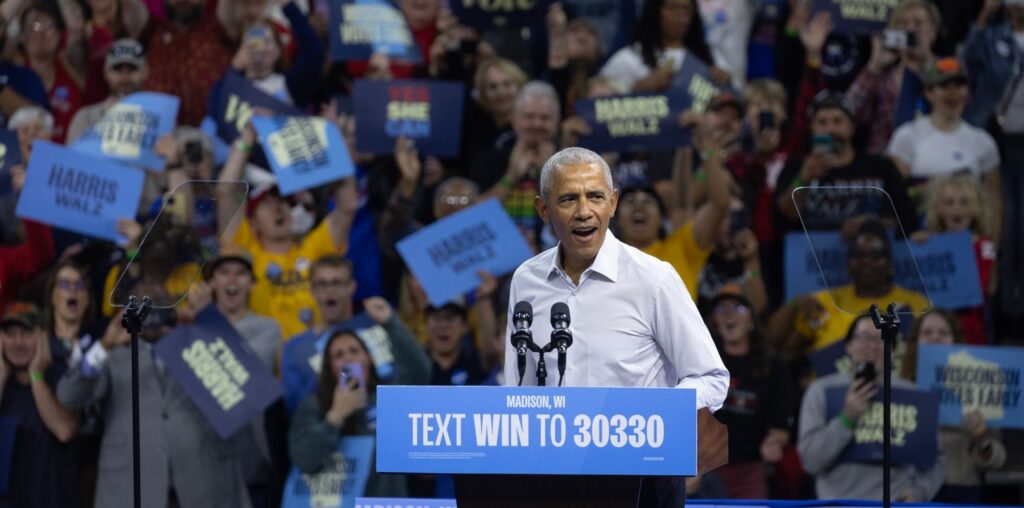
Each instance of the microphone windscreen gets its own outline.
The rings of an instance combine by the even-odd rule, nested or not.
[[[514,307],[514,314],[524,313],[530,316],[531,321],[533,314],[532,306],[529,302],[525,301],[521,301],[516,303]]]
[[[557,302],[552,306],[551,313],[552,326],[554,326],[555,321],[557,316],[561,314],[565,316],[566,325],[570,320],[570,312],[568,307],[566,303],[562,302]]]

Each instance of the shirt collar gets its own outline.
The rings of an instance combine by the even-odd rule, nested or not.
[[[612,282],[616,282],[618,271],[618,263],[621,247],[621,243],[609,229],[606,233],[604,241],[592,265],[583,272],[584,275],[588,272],[592,271],[606,278]],[[548,273],[549,278],[555,274],[563,273],[564,271],[560,265],[560,257],[561,241],[556,248],[555,246]]]

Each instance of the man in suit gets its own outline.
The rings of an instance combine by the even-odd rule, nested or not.
[[[250,502],[242,469],[231,442],[222,439],[154,354],[154,343],[172,330],[167,322],[161,323],[159,309],[154,309],[143,328],[139,349],[140,427],[141,439],[141,493],[143,506],[156,508],[195,507],[249,507]],[[78,409],[97,402],[103,402],[105,429],[101,446],[95,505],[107,507],[129,506],[133,499],[132,470],[131,371],[130,338],[121,326],[119,316],[115,316],[100,342],[87,351],[79,364],[70,367],[59,383],[57,392],[59,400],[69,408]],[[156,295],[162,290],[158,287],[150,287],[133,293]]]

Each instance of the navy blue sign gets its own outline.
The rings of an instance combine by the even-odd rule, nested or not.
[[[502,474],[635,475],[691,476],[696,474],[696,403],[694,390],[678,388],[614,388],[494,387],[472,386],[450,387],[399,387],[381,386],[378,390],[378,435],[390,437],[377,443],[377,472]]]
[[[1014,347],[970,346],[960,344],[945,346],[922,344],[918,353],[917,385],[938,395],[940,403],[939,416],[942,425],[961,426],[964,414],[979,410],[989,427],[1024,428],[1024,404],[1021,399],[1023,388],[1021,373],[1024,368],[1024,348]]]
[[[226,318],[211,305],[204,309],[194,326],[180,326],[156,343],[155,352],[164,363],[168,371],[207,419],[221,437],[227,439],[247,424],[282,394],[282,390],[271,371],[263,364]]]
[[[679,71],[673,79],[670,89],[670,96],[681,92],[686,103],[682,109],[689,108],[699,113],[704,111],[711,100],[721,89],[711,80],[710,69],[707,64],[691,54],[687,54]]]
[[[17,217],[27,218],[86,235],[119,243],[126,240],[117,231],[116,223],[119,219],[135,217],[141,196],[145,172],[110,159],[92,156],[45,141],[34,141],[30,164],[16,210]]]
[[[285,484],[281,508],[352,508],[357,505],[356,498],[363,495],[371,471],[374,448],[374,436],[347,436],[339,439],[336,452],[332,453],[319,472],[312,474],[304,474],[294,465]]]
[[[299,116],[303,114],[295,108],[256,88],[252,83],[236,72],[228,70],[220,87],[220,92],[212,112],[213,119],[217,127],[217,136],[229,144],[236,140],[252,116],[254,108],[266,109],[275,114],[285,116]]]
[[[935,396],[927,392],[893,387],[892,392],[891,416],[892,432],[892,463],[897,464],[912,464],[921,469],[927,469],[935,463],[937,456],[937,444],[938,404]],[[839,458],[840,462],[880,463],[883,455],[883,407],[881,401],[883,394],[880,389],[875,399],[857,421],[853,439],[843,451]],[[829,420],[838,416],[844,406],[848,385],[826,389],[826,415]]]
[[[679,124],[679,115],[691,104],[686,96],[677,93],[669,94],[639,94],[578,100],[573,110],[591,126],[591,134],[579,138],[578,145],[600,152],[613,151],[620,152],[635,149],[660,150],[689,145],[691,141],[690,131]]]
[[[394,81],[358,80],[354,84],[353,98],[356,123],[356,147],[359,152],[378,154],[390,154],[394,152],[396,138],[403,136],[412,140],[420,154],[450,157],[459,154],[463,105],[463,85],[452,82],[401,80]]]
[[[16,131],[8,130],[0,130],[0,197],[13,192],[12,183],[11,167],[22,162],[20,147]]]
[[[393,58],[419,64],[422,60],[420,49],[415,41],[402,13],[393,3],[387,0],[330,0],[329,40],[332,59],[336,61],[368,60],[373,53],[381,53]]]
[[[513,28],[534,24],[542,21],[546,15],[552,0],[450,0],[449,7],[462,25],[478,28],[486,28],[492,26],[499,26]]]
[[[982,304],[982,292],[972,240],[969,231],[932,235],[925,243],[909,242],[909,250],[903,240],[893,240],[893,263],[896,283],[903,287],[924,293],[921,286],[923,278],[924,289],[935,307],[954,309],[973,307]],[[848,246],[843,243],[839,231],[788,233],[785,241],[786,299],[820,290],[826,287],[821,275],[822,270],[830,288],[849,284],[846,261]]]
[[[870,33],[883,30],[888,23],[893,11],[901,0],[813,0],[812,12],[827,11],[831,13],[835,30],[841,31]]]

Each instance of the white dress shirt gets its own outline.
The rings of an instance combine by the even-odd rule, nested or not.
[[[504,372],[506,385],[515,386],[518,382],[517,353],[510,340],[514,325],[511,314],[516,302],[527,301],[533,306],[534,317],[531,329],[535,343],[542,347],[549,342],[551,333],[550,312],[553,304],[564,301],[569,307],[574,341],[568,352],[564,386],[672,387],[695,388],[698,408],[719,409],[726,398],[729,382],[729,374],[693,301],[676,271],[671,265],[620,242],[609,230],[592,266],[581,274],[579,285],[574,284],[560,266],[557,246],[529,259],[517,269],[511,283]],[[545,355],[548,373],[547,386],[558,384],[557,350]],[[536,385],[537,353],[529,353],[523,385]]]

